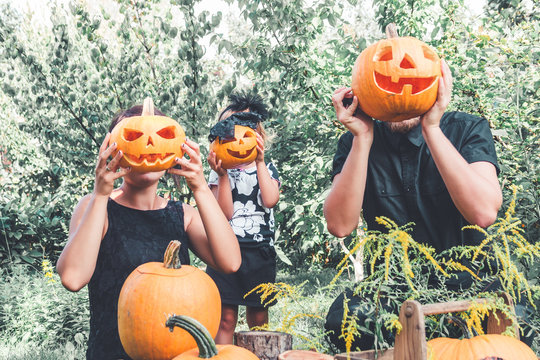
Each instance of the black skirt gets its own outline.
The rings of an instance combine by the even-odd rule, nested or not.
[[[249,292],[257,286],[264,283],[274,283],[276,278],[276,253],[274,247],[269,245],[263,245],[256,247],[247,247],[241,245],[242,264],[237,272],[230,274],[225,274],[208,267],[206,271],[209,276],[214,280],[220,292],[222,304],[231,305],[241,305],[253,307],[266,307],[274,305],[275,303],[266,304],[272,297],[268,298],[261,303],[260,293],[254,292],[245,298],[243,296]]]

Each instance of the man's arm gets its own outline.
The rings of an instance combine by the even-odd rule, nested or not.
[[[366,182],[369,154],[373,140],[373,120],[363,114],[355,113],[358,102],[357,98],[353,97],[353,102],[347,109],[343,105],[343,98],[352,96],[350,88],[340,88],[334,93],[332,100],[338,120],[346,126],[353,135],[352,146],[340,173],[335,176],[328,196],[325,201],[323,209],[329,232],[338,237],[343,237],[348,235],[357,227],[362,207]]]
[[[466,220],[470,223],[485,227],[491,225],[496,219],[497,213],[502,203],[502,194],[494,165],[483,161],[468,163],[443,133],[439,126],[443,114],[450,100],[452,88],[452,76],[449,68],[443,59],[441,66],[442,76],[439,80],[439,87],[437,100],[433,106],[421,119],[423,136],[436,164],[455,206]]]

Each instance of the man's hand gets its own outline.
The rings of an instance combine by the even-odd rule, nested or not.
[[[372,140],[373,132],[373,120],[361,111],[358,107],[358,99],[353,95],[350,87],[342,87],[335,91],[332,97],[332,102],[336,112],[337,119],[355,136],[361,136],[368,135]],[[344,107],[343,100],[347,98],[353,98],[351,105]]]
[[[439,79],[438,92],[436,101],[432,107],[425,114],[421,116],[421,123],[424,130],[429,130],[430,128],[439,127],[440,121],[449,103],[451,98],[453,78],[450,69],[445,61],[441,59],[441,69],[442,75]]]

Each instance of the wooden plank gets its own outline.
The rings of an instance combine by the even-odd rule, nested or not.
[[[491,313],[488,317],[487,329],[486,334],[500,334],[505,331],[507,327],[513,325],[517,340],[521,339],[520,338],[519,331],[519,327],[517,323],[514,319],[506,317],[502,312],[496,310],[495,314]],[[503,298],[505,304],[509,305],[512,311],[514,306],[512,299],[508,293],[503,292],[498,295]]]
[[[335,355],[334,360],[394,360],[394,347],[383,351],[379,351],[371,350],[359,352],[352,352],[349,354],[344,353]]]
[[[403,327],[400,333],[396,336],[394,352],[394,360],[427,360],[427,346],[425,332],[425,326],[424,317],[421,304],[419,302],[412,300],[408,300],[403,303],[400,311],[399,320]]]
[[[301,350],[290,350],[283,353],[278,356],[278,360],[332,360],[335,358],[330,355],[320,353],[315,351]]]

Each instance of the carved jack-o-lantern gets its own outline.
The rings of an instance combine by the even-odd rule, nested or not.
[[[352,87],[354,95],[358,98],[360,108],[368,115],[378,120],[394,122],[412,118],[421,115],[431,108],[437,98],[438,80],[441,74],[439,57],[430,47],[421,41],[411,37],[394,37],[379,41],[365,49],[358,57],[355,63],[352,74]]]
[[[130,166],[133,171],[142,172],[151,172],[164,170],[169,168],[173,165],[175,157],[183,157],[182,145],[185,141],[185,133],[181,126],[174,120],[165,116],[160,116],[154,115],[152,100],[148,98],[144,101],[142,115],[122,119],[114,128],[111,133],[110,143],[117,142],[117,150],[121,150],[124,154],[120,163],[122,167]]]
[[[226,140],[221,140],[218,136],[212,143],[210,149],[215,152],[217,160],[221,160],[221,166],[225,169],[230,169],[254,161],[257,156],[257,142],[255,130],[247,126],[235,125],[234,134],[234,139]]]

